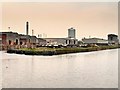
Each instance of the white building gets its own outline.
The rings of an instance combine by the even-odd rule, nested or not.
[[[71,45],[77,45],[78,44],[78,40],[77,39],[67,38],[44,38],[46,41],[48,45],[64,45],[62,46]]]
[[[83,38],[82,41],[86,44],[108,44],[108,40],[97,38]]]
[[[75,29],[71,28],[69,29],[68,30],[68,38],[76,38],[76,33]]]

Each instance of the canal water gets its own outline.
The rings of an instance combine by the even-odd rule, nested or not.
[[[80,53],[68,54],[52,56],[31,56],[27,55],[9,54],[2,51],[1,50],[2,56],[2,87],[5,88],[118,88],[118,49],[114,49],[112,50],[108,50],[89,52]]]

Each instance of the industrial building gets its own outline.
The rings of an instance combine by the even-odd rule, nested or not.
[[[80,42],[79,42],[77,38],[76,40],[76,30],[73,28],[68,29],[68,37],[66,38],[37,38],[37,37],[33,35],[34,31],[33,29],[32,32],[32,36],[29,35],[29,22],[26,22],[26,31],[25,29],[26,35],[22,34],[19,34],[15,32],[0,32],[0,47],[1,45],[3,49],[10,48],[8,47],[13,48],[29,47],[28,48],[39,46],[60,46],[58,45],[67,46],[78,46],[78,45]],[[119,43],[118,36],[114,34],[109,34],[108,36],[108,40],[103,39],[99,38],[83,38],[81,42],[82,44],[89,44],[104,45],[113,44],[117,44]]]
[[[108,44],[108,40],[103,39],[99,38],[83,38],[82,40],[84,44],[92,44],[103,45],[107,45]]]
[[[43,38],[47,41],[47,45],[64,45],[62,46],[72,45],[73,46],[78,44],[78,39],[76,39],[76,30],[72,28],[68,29],[68,37],[66,38]]]
[[[14,33],[16,32],[12,33],[14,32],[0,32],[0,44],[5,45],[14,45],[15,43],[15,45],[19,44],[19,37],[18,33]]]
[[[118,35],[112,34],[108,34],[108,43],[111,44],[118,44],[119,42]]]
[[[47,45],[64,45],[62,46],[71,45],[77,45],[78,44],[78,40],[77,39],[65,38],[43,38],[47,41]]]
[[[26,31],[25,29],[26,35],[22,34],[19,34],[15,32],[0,32],[0,47],[2,47],[2,49],[13,48],[17,48],[26,47],[30,48],[31,47],[35,47],[37,45],[42,45],[40,44],[44,45],[43,44],[45,45],[46,44],[46,40],[45,40],[41,38],[37,38],[37,37],[32,35],[31,37],[29,34],[29,22],[26,22]]]
[[[26,35],[20,34],[13,32],[0,32],[0,44],[3,48],[7,48],[12,47],[10,48],[14,47],[13,48],[28,47],[32,47],[37,45],[46,44],[46,40],[39,38],[38,38],[35,36]]]
[[[22,34],[19,34],[15,32],[1,32],[0,35],[0,42],[2,47],[5,48],[9,48],[7,47],[13,48],[11,47],[15,48],[28,47],[28,48],[32,47],[41,46],[54,45],[52,46],[57,45],[67,46],[70,45],[74,46],[78,44],[78,40],[74,37],[76,37],[75,34],[76,36],[75,32],[76,33],[75,29],[72,28],[68,29],[68,37],[66,38],[37,38],[37,37],[33,35],[33,29],[32,32],[32,36],[29,35],[29,22],[26,22],[26,31],[25,29],[26,35]]]
[[[35,46],[39,46],[54,45],[60,45],[64,46],[71,45],[76,45],[78,44],[78,40],[74,38],[37,38],[36,36],[32,36],[28,35],[20,34],[13,32],[0,32],[0,42],[2,47],[5,48],[9,48],[7,47],[13,48],[11,47],[16,48],[27,47],[29,48]]]
[[[37,38],[37,39],[36,43],[37,41],[36,45],[41,46],[45,46],[47,43],[45,39],[41,38]]]

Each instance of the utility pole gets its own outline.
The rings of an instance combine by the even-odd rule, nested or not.
[[[34,30],[32,28],[32,36],[34,36]]]
[[[8,27],[9,32],[10,31],[10,27]]]

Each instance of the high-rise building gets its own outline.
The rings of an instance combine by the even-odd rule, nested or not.
[[[76,32],[74,28],[70,28],[69,30],[68,28],[68,38],[76,38]]]

